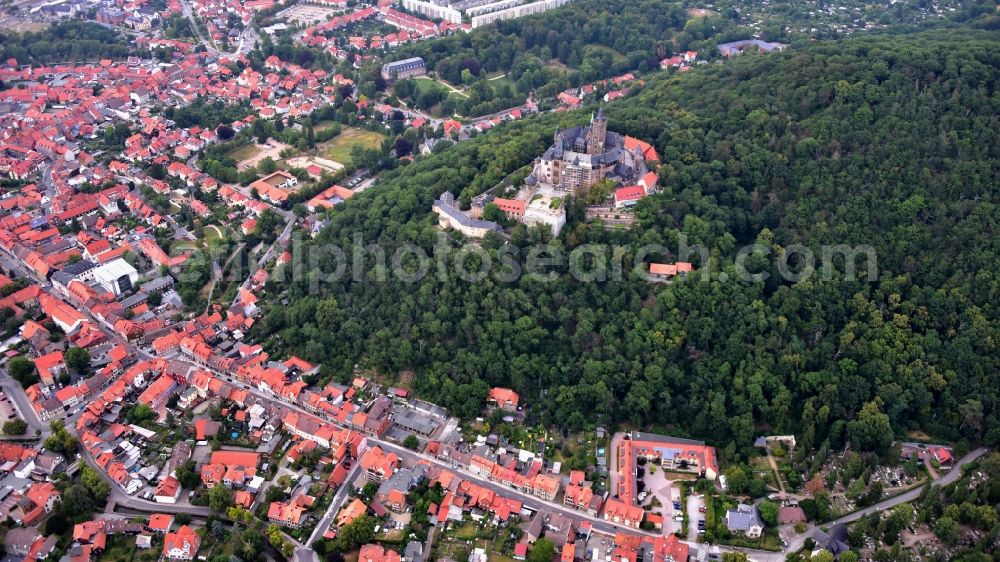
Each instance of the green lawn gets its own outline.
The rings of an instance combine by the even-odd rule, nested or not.
[[[459,539],[464,540],[470,540],[476,537],[477,531],[477,527],[476,523],[470,521],[466,523],[461,527],[454,531],[454,536]]]
[[[159,558],[162,548],[154,542],[153,548],[146,550],[140,550],[136,549],[134,536],[126,535],[119,535],[121,536],[108,537],[106,550],[101,555],[98,559],[99,562],[129,562],[133,561],[142,562],[156,562]]]
[[[217,225],[209,225],[204,228],[205,243],[211,243],[217,241],[222,238],[222,233]]]
[[[189,240],[177,240],[171,245],[170,252],[172,254],[176,252],[194,250],[198,248],[197,243]]]
[[[430,89],[438,89],[443,93],[457,96],[464,99],[469,96],[461,91],[461,85],[453,85],[441,80],[436,80],[426,77],[418,77],[415,80],[416,87],[421,94]]]
[[[379,133],[351,127],[345,127],[340,134],[321,146],[322,156],[345,165],[350,163],[351,149],[357,145],[367,148],[379,148],[385,137]]]
[[[332,120],[324,120],[314,125],[314,130],[317,132],[324,130],[330,127],[334,124],[339,122]]]
[[[594,51],[603,51],[609,53],[615,63],[619,63],[628,62],[628,58],[616,50],[603,45],[592,44],[584,47],[584,58],[586,58],[586,53]]]
[[[228,152],[226,156],[233,158],[235,161],[239,162],[251,158],[260,152],[256,145],[250,142],[249,144],[236,148]]]
[[[507,77],[505,76],[501,78],[492,79],[488,80],[488,84],[493,88],[494,92],[498,92],[500,87],[506,85],[510,87],[513,92],[517,93],[516,83]]]
[[[422,94],[428,91],[439,90],[444,94],[448,94],[449,90],[441,84],[431,78],[419,77],[413,80],[413,82],[419,93]]]

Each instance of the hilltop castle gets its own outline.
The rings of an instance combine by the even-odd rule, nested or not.
[[[530,184],[538,183],[569,191],[575,191],[583,187],[588,187],[603,179],[609,179],[621,185],[634,185],[648,171],[645,160],[658,160],[656,153],[649,144],[630,137],[607,131],[607,121],[602,107],[588,125],[556,130],[553,145],[537,160],[532,175],[525,179]]]

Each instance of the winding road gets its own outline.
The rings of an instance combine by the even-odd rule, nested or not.
[[[884,500],[866,508],[851,513],[829,522],[829,525],[848,523],[858,520],[874,513],[890,509],[898,505],[916,500],[922,494],[923,486],[919,486],[894,497]],[[944,486],[955,482],[962,474],[962,466],[975,461],[990,451],[986,448],[978,448],[959,459],[947,473],[931,483],[935,486]]]

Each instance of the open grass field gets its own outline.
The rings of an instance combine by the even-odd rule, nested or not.
[[[255,144],[251,143],[232,150],[227,153],[226,156],[230,157],[239,162],[256,156],[261,151]]]
[[[320,151],[323,157],[345,165],[351,162],[351,149],[355,146],[361,146],[365,148],[379,148],[385,137],[379,133],[351,127],[345,127],[340,134],[321,146]]]
[[[602,51],[610,54],[614,63],[627,63],[629,59],[615,49],[601,45],[595,45],[591,44],[586,46],[584,49],[585,57],[588,52],[597,52]]]
[[[558,59],[554,58],[544,64],[544,68],[552,70],[561,71],[568,73],[570,72],[574,72],[574,69],[573,69],[559,61]]]
[[[197,243],[190,240],[178,240],[173,242],[170,249],[171,255],[175,252],[189,251],[197,249]]]
[[[217,241],[222,238],[222,233],[218,226],[214,225],[208,225],[204,230],[204,234],[206,243],[211,243]]]
[[[450,84],[442,80],[437,80],[424,76],[415,78],[416,86],[421,93],[430,88],[434,88],[441,89],[443,92],[457,95],[463,98],[467,98],[469,96],[457,87]]]
[[[321,131],[329,128],[337,122],[333,120],[324,120],[314,124],[314,128],[317,133]]]
[[[516,91],[516,85],[514,81],[504,75],[498,75],[495,77],[487,79],[489,84],[496,93],[501,86],[506,85],[510,87],[512,91]]]

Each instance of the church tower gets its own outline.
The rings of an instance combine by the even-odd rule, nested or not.
[[[598,111],[596,117],[592,117],[587,142],[587,153],[592,155],[597,154],[602,154],[605,150],[605,145],[607,126],[607,122],[602,106]]]

